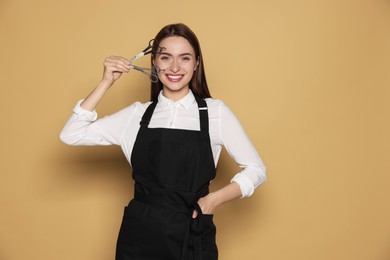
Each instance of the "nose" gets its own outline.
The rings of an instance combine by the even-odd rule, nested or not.
[[[179,62],[174,59],[172,62],[170,69],[173,73],[176,73],[180,71],[180,66]]]

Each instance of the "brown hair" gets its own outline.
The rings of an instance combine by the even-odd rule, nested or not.
[[[199,42],[196,36],[192,30],[186,25],[181,23],[171,24],[164,27],[159,31],[154,40],[153,48],[154,54],[159,47],[159,42],[168,37],[175,36],[180,36],[185,38],[191,45],[195,51],[195,55],[198,60],[198,68],[194,72],[193,76],[189,84],[189,88],[191,89],[194,94],[202,98],[210,98],[211,96],[208,87],[205,74],[203,61],[202,54]],[[155,83],[151,82],[151,100],[157,99],[159,92],[164,88],[160,80]],[[152,55],[152,64],[155,57],[156,56]]]

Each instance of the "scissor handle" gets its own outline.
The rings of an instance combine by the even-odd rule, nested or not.
[[[144,54],[145,55],[153,52],[153,49],[154,39],[151,39],[149,42],[147,47],[142,51]]]
[[[142,68],[137,66],[131,65],[130,68],[137,70],[148,76],[150,80],[154,83],[157,83],[158,81],[158,76],[157,74],[161,71],[158,66],[152,66],[152,68]],[[147,71],[151,71],[151,73],[145,72]]]
[[[157,83],[159,79],[157,75],[156,74],[152,74],[150,75],[150,79],[153,83]]]
[[[151,69],[152,69],[152,73],[155,74],[157,74],[161,71],[163,70],[159,68],[161,67],[159,67],[155,65],[153,65]]]
[[[155,39],[151,39],[148,44],[150,48],[153,47]]]

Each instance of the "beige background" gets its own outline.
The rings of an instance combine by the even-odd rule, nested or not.
[[[0,260],[114,260],[115,244],[124,206],[132,196],[131,170],[118,147],[69,147],[59,141],[58,135],[77,100],[87,95],[100,79],[104,57],[114,54],[129,57],[140,51],[162,26],[174,22],[185,22],[196,32],[203,47],[208,80],[213,96],[224,100],[238,116],[268,168],[268,181],[250,198],[235,201],[218,207],[215,218],[218,229],[218,242],[221,260],[253,259],[276,260],[390,260],[390,186],[389,164],[390,2],[384,0],[350,1],[259,0],[223,1],[98,1],[0,0],[0,81],[1,135],[0,192]],[[124,76],[105,98],[98,109],[100,116],[112,113],[137,100],[146,101],[149,96],[149,84],[143,74],[136,72]],[[226,184],[238,169],[225,152],[221,158],[213,190]],[[137,61],[138,65],[148,66],[149,59]]]

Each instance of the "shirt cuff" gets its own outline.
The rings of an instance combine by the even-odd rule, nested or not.
[[[241,190],[242,196],[241,198],[247,197],[251,196],[254,192],[255,188],[251,180],[246,176],[244,174],[238,173],[231,179],[231,182],[235,182],[239,185]]]
[[[92,122],[96,120],[98,115],[97,116],[97,112],[95,110],[91,111],[85,109],[80,106],[84,99],[80,100],[79,100],[73,110],[73,112],[81,117],[84,117],[87,121],[91,121]]]

